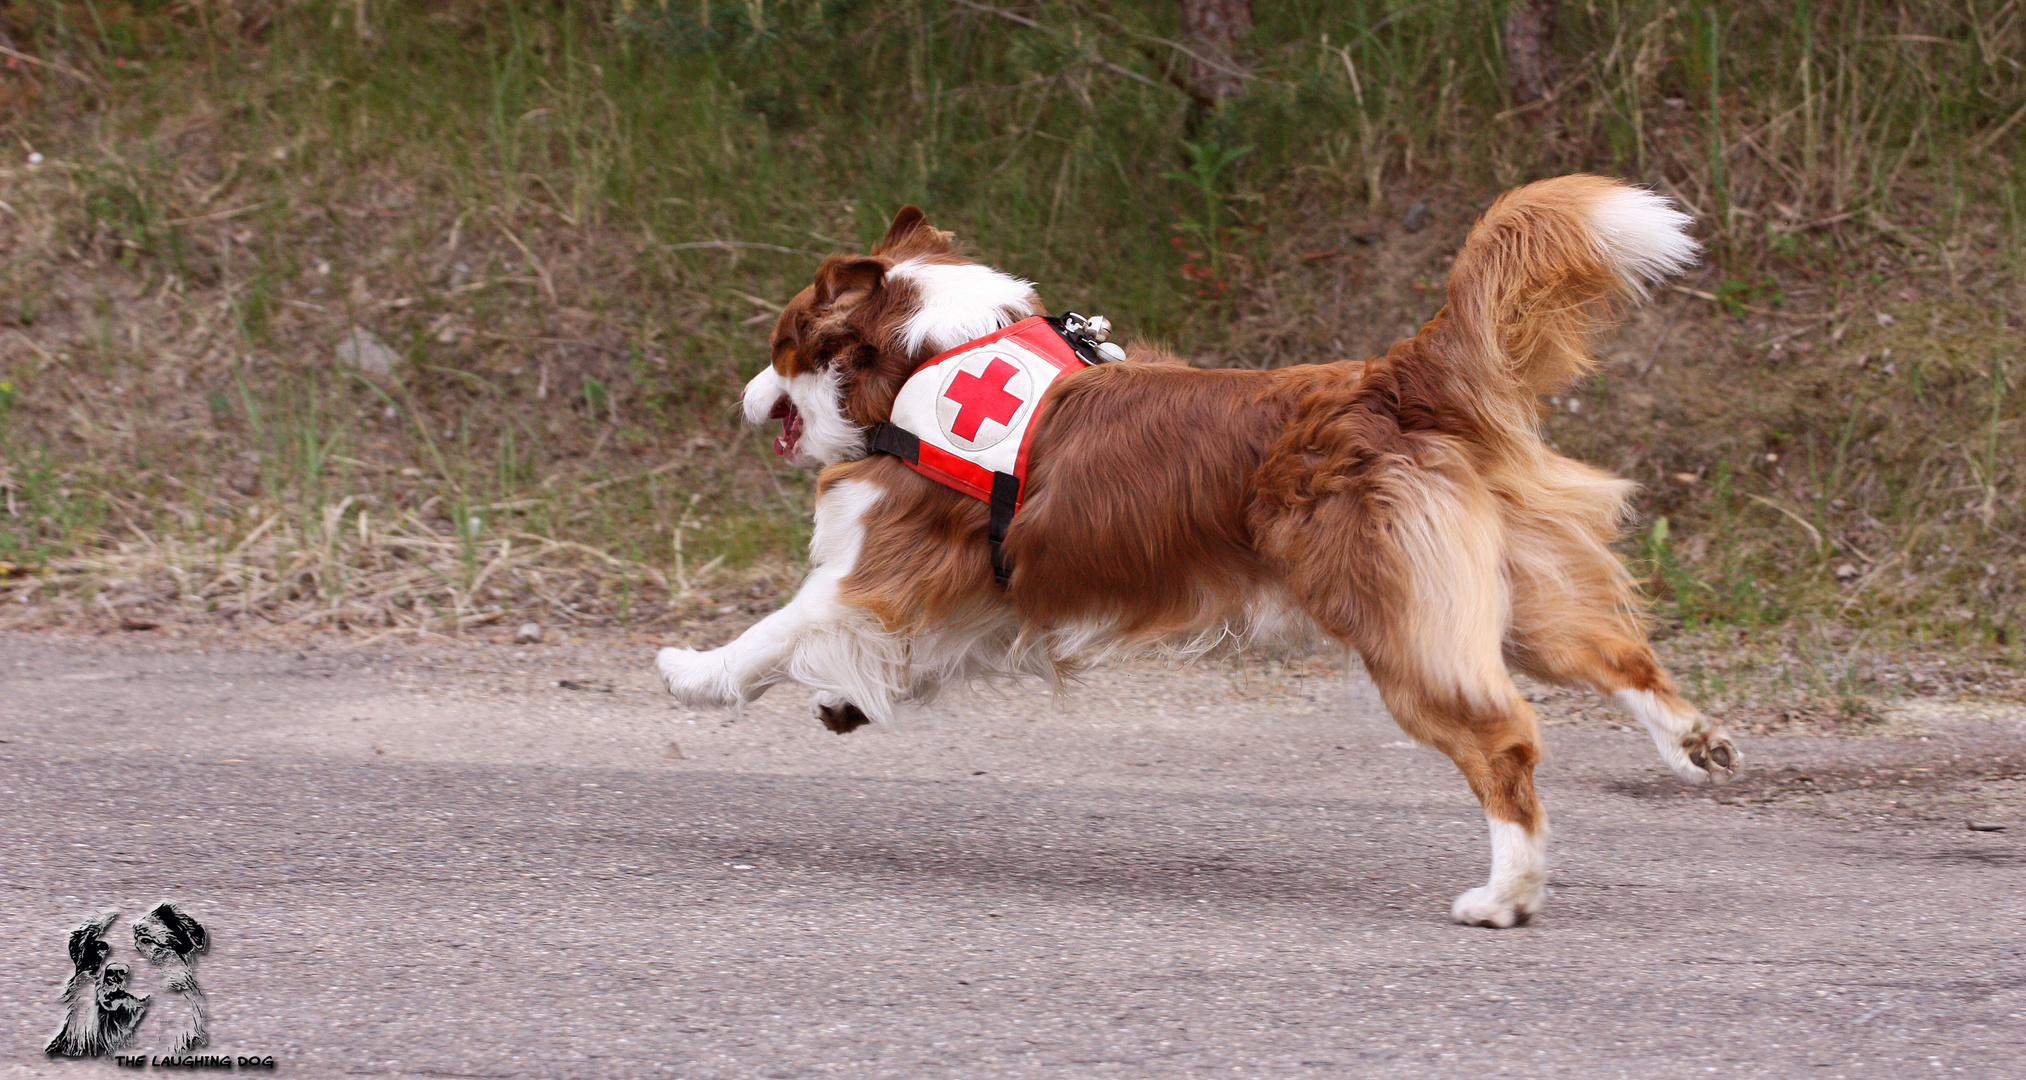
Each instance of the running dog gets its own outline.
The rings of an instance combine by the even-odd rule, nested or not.
[[[1526,921],[1545,899],[1545,819],[1533,785],[1540,726],[1510,674],[1593,688],[1639,720],[1675,774],[1695,783],[1727,780],[1740,759],[1724,729],[1683,700],[1647,642],[1637,588],[1614,550],[1632,484],[1550,450],[1539,433],[1539,396],[1561,390],[1594,365],[1587,341],[1621,306],[1697,259],[1686,216],[1660,195],[1599,177],[1567,175],[1508,191],[1479,219],[1453,262],[1445,306],[1414,335],[1373,359],[1262,370],[1196,369],[1152,348],[1132,348],[1123,361],[1067,365],[1026,408],[1014,372],[949,375],[942,407],[946,430],[890,434],[920,372],[1044,312],[1032,284],[967,258],[913,206],[902,209],[869,255],[831,255],[781,314],[772,337],[772,361],[743,390],[746,419],[783,421],[776,449],[796,465],[821,465],[808,577],[793,600],[721,649],[662,649],[656,664],[670,692],[690,704],[737,704],[789,679],[814,687],[817,715],[840,733],[957,683],[1015,673],[1055,679],[1099,653],[1164,644],[1195,646],[1283,628],[1317,630],[1356,651],[1402,730],[1451,756],[1488,814],[1492,853],[1489,881],[1455,899],[1454,920],[1501,928]],[[1009,499],[929,474],[931,449],[972,447],[1000,430],[986,421],[1029,425]]]

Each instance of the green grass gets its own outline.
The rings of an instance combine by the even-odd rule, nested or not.
[[[761,362],[765,324],[825,252],[862,246],[909,201],[999,265],[1040,282],[1052,307],[1103,311],[1127,336],[1165,340],[1204,363],[1272,365],[1363,354],[1430,313],[1446,247],[1498,188],[1556,172],[1593,169],[1656,184],[1696,213],[1711,263],[1663,338],[1650,326],[1549,427],[1563,446],[1647,483],[1638,542],[1667,617],[1687,624],[1762,625],[1812,613],[1928,636],[2017,644],[2022,438],[2016,312],[2026,263],[2025,128],[2026,15],[1998,0],[1915,6],[1773,0],[1714,5],[1625,0],[1563,6],[1556,95],[1545,109],[1512,110],[1491,0],[1296,0],[1259,6],[1248,91],[1208,113],[1163,82],[1181,28],[1170,0],[1111,3],[797,0],[592,4],[0,3],[0,28],[25,49],[88,75],[1,73],[0,134],[51,159],[33,171],[7,161],[0,278],[6,345],[8,489],[38,508],[0,523],[0,559],[35,561],[145,533],[196,534],[270,504],[315,534],[323,516],[420,514],[460,538],[467,575],[503,528],[583,542],[655,568],[692,570],[793,562],[804,539],[808,482],[731,424],[730,398]],[[351,324],[367,327],[401,357],[386,379],[347,373],[332,352]],[[1439,211],[1428,233],[1404,235],[1399,215],[1422,200]],[[1792,313],[1835,313],[1766,351]]]

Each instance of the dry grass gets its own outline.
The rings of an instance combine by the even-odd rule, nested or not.
[[[737,581],[721,570],[721,558],[691,568],[679,557],[671,571],[618,557],[590,546],[519,531],[486,537],[446,535],[414,512],[380,522],[369,512],[352,513],[349,499],[324,508],[315,521],[286,520],[276,512],[234,537],[220,536],[194,541],[141,535],[36,568],[0,563],[0,628],[111,624],[136,631],[181,623],[331,631],[374,638],[406,634],[458,636],[531,618],[549,627],[599,628],[617,625],[666,629],[695,626],[724,614],[769,608],[780,576],[746,568]]]
[[[1680,196],[1713,249],[1708,267],[1607,342],[1601,376],[1548,404],[1547,427],[1560,446],[1645,483],[1633,551],[1674,627],[1767,640],[1831,625],[1862,636],[1863,650],[1932,644],[2018,659],[2026,572],[2026,410],[2019,392],[2026,199],[2015,161],[2026,138],[2026,30],[2017,4],[1740,4],[1709,10],[1637,0],[1567,7],[1551,105],[1515,113],[1504,98],[1491,0],[1262,5],[1251,89],[1222,112],[1197,118],[1157,77],[1174,5],[915,0],[848,10],[785,0],[703,28],[689,5],[226,3],[169,5],[0,2],[8,45],[41,61],[0,73],[0,560],[48,570],[6,580],[8,622],[217,620],[376,632],[452,633],[514,620],[679,623],[762,602],[789,577],[806,535],[807,477],[782,467],[728,411],[778,303],[803,283],[818,253],[865,242],[900,201],[918,201],[994,261],[1039,280],[1052,304],[1103,311],[1130,334],[1163,338],[1208,363],[1266,365],[1364,355],[1410,329],[1437,304],[1449,250],[1498,186],[1576,167],[1633,176]],[[337,351],[360,327],[392,350],[388,372],[361,372]],[[1182,137],[1227,166],[1187,172]],[[1795,651],[1795,672],[1838,652]]]
[[[1749,631],[1704,629],[1663,636],[1656,646],[1685,693],[1700,708],[1741,734],[1756,736],[1788,734],[1880,734],[1894,732],[1895,713],[1908,701],[2026,704],[2026,673],[2004,656],[1947,646],[1872,643],[1868,637],[1834,625],[1787,624]],[[1528,685],[1529,699],[1540,703],[1548,724],[1597,723],[1626,728],[1627,717],[1586,690]]]

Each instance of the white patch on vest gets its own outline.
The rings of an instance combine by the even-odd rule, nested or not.
[[[1007,326],[1039,311],[1038,298],[1032,283],[981,264],[944,264],[914,258],[893,266],[886,277],[908,282],[916,288],[920,306],[898,331],[898,344],[908,356],[944,351]]]
[[[1015,473],[1020,451],[1038,403],[1061,372],[1052,362],[1009,338],[963,352],[914,374],[896,397],[891,416],[893,423],[929,443],[992,472]]]
[[[1035,401],[1035,377],[1012,351],[988,347],[966,355],[960,361],[948,364],[935,402],[939,429],[954,447],[978,452],[997,444],[1009,434],[1023,427]]]

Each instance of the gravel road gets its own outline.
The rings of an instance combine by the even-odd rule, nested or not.
[[[2026,708],[1923,705],[1876,738],[1761,738],[1744,744],[1749,773],[1729,789],[1689,790],[1667,776],[1642,733],[1552,716],[1541,786],[1554,829],[1552,899],[1532,925],[1503,932],[1450,925],[1450,898],[1483,879],[1483,817],[1447,760],[1406,742],[1360,683],[1316,662],[1108,667],[1061,700],[1024,687],[957,702],[890,728],[833,736],[782,690],[740,715],[682,710],[655,691],[647,642],[289,648],[130,634],[94,638],[0,634],[0,876],[13,900],[0,909],[0,1077],[111,1075],[111,1061],[47,1061],[40,1050],[60,1020],[66,930],[103,906],[134,915],[172,897],[209,926],[215,944],[195,968],[211,1004],[214,1053],[274,1056],[278,1075],[464,1077],[2015,1077],[2026,1073]],[[112,941],[162,1009],[164,973],[135,956],[124,918]],[[169,1029],[150,1020],[136,1048],[157,1055]]]

